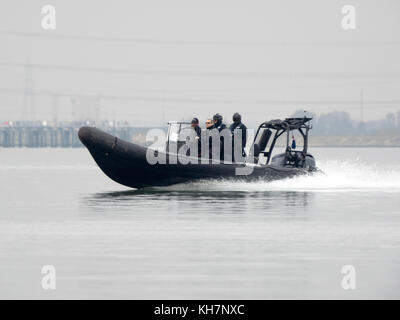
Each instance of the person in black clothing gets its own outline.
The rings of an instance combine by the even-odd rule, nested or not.
[[[212,130],[214,128],[213,121],[212,119],[207,119],[205,125],[206,123],[206,127],[208,130]]]
[[[220,132],[225,129],[227,129],[226,125],[222,122],[223,118],[219,113],[218,113],[213,116],[214,128],[215,128]]]
[[[212,119],[208,118],[205,123],[206,127],[206,135],[208,138],[208,143],[209,151],[208,158],[211,159],[212,159],[212,141],[211,134],[212,136],[212,131],[215,127],[214,128],[214,123]],[[206,150],[203,151],[206,152]]]
[[[220,134],[223,130],[227,129],[226,125],[222,122],[223,118],[223,117],[218,113],[213,116],[213,129],[217,129]],[[221,134],[220,136],[220,159],[223,163],[224,159],[224,138]],[[212,148],[211,144],[210,143],[210,148]]]
[[[236,132],[239,134],[241,133],[242,148],[241,152],[243,157],[246,157],[245,148],[247,140],[247,128],[241,121],[241,116],[238,112],[233,115],[233,123],[230,125],[229,130],[231,131],[232,135],[232,158],[234,161],[234,154],[235,156],[234,147],[234,139],[235,131],[241,130],[241,132]]]
[[[193,118],[191,122],[191,127],[195,130],[197,137],[200,137],[201,135],[201,129],[199,125],[199,121],[198,118]]]
[[[194,130],[196,132],[196,136],[195,138],[198,142],[198,157],[201,157],[201,129],[199,125],[199,121],[198,118],[193,118],[191,122],[191,126]]]

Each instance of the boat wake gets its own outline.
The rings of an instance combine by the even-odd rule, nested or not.
[[[391,192],[400,193],[400,167],[382,167],[370,165],[360,162],[327,161],[319,163],[319,167],[324,172],[308,176],[302,176],[270,182],[266,182],[262,181],[256,182],[231,181],[227,180],[217,181],[202,181],[190,183],[174,185],[169,187],[163,187],[162,189],[181,191],[196,191],[241,191],[245,192],[264,191],[294,191],[317,192],[346,192],[350,191],[365,192],[375,191],[382,192]]]

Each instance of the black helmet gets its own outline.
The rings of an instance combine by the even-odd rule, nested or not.
[[[213,120],[219,123],[220,122],[222,122],[223,118],[219,113],[217,113],[213,116]]]
[[[191,124],[199,124],[199,122],[198,118],[194,117],[196,118],[194,118],[191,120]]]
[[[236,113],[233,114],[233,121],[236,122],[240,122],[241,120],[241,116],[240,114],[236,112]]]

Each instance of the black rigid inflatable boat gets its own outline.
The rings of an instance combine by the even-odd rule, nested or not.
[[[148,148],[120,139],[94,127],[82,127],[79,131],[79,137],[81,141],[87,148],[98,165],[109,178],[123,185],[134,188],[140,188],[156,186],[164,186],[197,180],[212,179],[227,179],[247,181],[261,180],[266,181],[289,178],[299,175],[305,175],[318,171],[314,158],[308,151],[308,134],[311,127],[308,123],[312,118],[288,118],[284,120],[274,120],[262,123],[256,132],[250,153],[245,162],[237,163],[233,162],[225,163],[213,161],[205,163],[193,163],[183,164],[179,163],[150,164],[147,159]],[[185,123],[172,122],[169,127],[166,150],[166,158],[170,159],[169,146],[173,141],[173,137],[179,137],[180,132],[185,128]],[[289,145],[291,131],[299,131],[303,139],[303,148],[299,151],[294,150]],[[286,133],[286,147],[285,152],[272,157],[277,139]],[[245,169],[246,174],[237,173]],[[184,143],[177,138],[177,143]]]

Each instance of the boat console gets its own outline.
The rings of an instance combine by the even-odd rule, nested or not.
[[[317,168],[314,157],[308,153],[308,138],[309,130],[313,127],[308,123],[313,119],[308,117],[304,117],[302,118],[287,118],[284,120],[272,120],[261,124],[257,130],[251,150],[250,159],[254,164],[261,164],[261,156],[266,159],[264,164],[269,166],[269,164],[280,167],[303,168],[311,171]],[[303,139],[303,150],[296,150],[290,146],[290,136],[294,131],[298,131],[301,135]],[[274,156],[271,155],[276,145],[277,140],[285,133],[286,143],[285,152]]]

